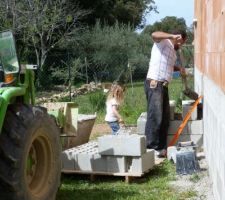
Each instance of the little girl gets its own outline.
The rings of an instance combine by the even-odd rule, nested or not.
[[[106,105],[106,112],[105,121],[108,123],[112,130],[112,134],[114,135],[117,134],[117,133],[120,128],[120,123],[122,124],[124,123],[122,118],[118,111],[119,105],[120,107],[122,103],[124,98],[124,89],[119,85],[113,85],[111,88],[111,89],[107,98]]]

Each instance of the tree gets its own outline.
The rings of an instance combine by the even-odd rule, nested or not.
[[[175,29],[179,29],[186,30],[187,28],[186,23],[184,19],[185,18],[178,18],[174,16],[170,16],[163,18],[160,22],[156,22],[152,25],[149,25],[145,27],[144,32],[147,33],[151,34],[152,32],[157,31],[171,32],[172,31]]]
[[[100,20],[101,24],[106,23],[109,25],[114,25],[117,21],[120,23],[127,24],[131,24],[135,28],[139,26],[143,26],[144,22],[145,22],[144,18],[147,13],[151,11],[156,11],[156,8],[154,0],[97,0],[93,1],[87,0],[76,0],[78,1],[81,8],[88,10],[92,10],[91,14],[87,16],[86,17],[84,21],[88,24],[94,26],[96,22],[96,20]],[[73,2],[73,0],[70,1]]]
[[[21,39],[23,44],[26,44],[31,47],[35,50],[37,64],[41,72],[49,52],[60,42],[70,36],[73,32],[77,30],[77,25],[79,24],[79,20],[89,12],[80,9],[77,4],[69,4],[68,1],[56,0],[26,0],[28,1],[23,0],[19,1],[13,0],[6,0],[0,5],[1,19],[7,28],[11,28],[18,34],[23,37],[19,39]]]
[[[127,75],[129,75],[128,62],[133,72],[139,72],[143,70],[147,69],[150,54],[151,42],[150,37],[146,35],[138,35],[131,26],[117,23],[113,26],[106,25],[102,27],[99,21],[94,27],[86,30],[81,34],[82,36],[78,43],[76,42],[70,44],[74,47],[75,56],[80,58],[84,62],[87,57],[88,67],[89,80],[102,81],[106,80],[111,81],[122,80],[126,82]],[[136,77],[138,77],[139,73],[136,73]]]

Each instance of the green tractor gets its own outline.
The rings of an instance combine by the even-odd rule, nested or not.
[[[33,69],[21,68],[17,58],[14,38],[11,31],[0,32],[0,106],[0,195],[0,199],[5,200],[54,200],[60,184],[61,166],[61,154],[60,131],[56,123],[56,120],[47,113],[47,109],[39,106],[35,106],[34,81]]]

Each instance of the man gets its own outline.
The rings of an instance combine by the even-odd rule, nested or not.
[[[168,85],[171,81],[174,70],[179,70],[183,75],[185,72],[185,68],[178,66],[175,67],[175,63],[177,58],[176,51],[183,45],[186,40],[187,36],[185,31],[177,30],[172,34],[158,31],[152,33],[152,37],[154,41],[151,53],[151,57],[147,76],[144,87],[147,99],[147,119],[146,123],[145,132],[147,140],[147,148],[154,149],[156,150],[158,156],[162,157],[166,156],[167,142],[167,137],[169,124],[170,112],[168,90]]]

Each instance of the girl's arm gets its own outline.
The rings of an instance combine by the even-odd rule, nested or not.
[[[123,123],[123,120],[120,114],[119,113],[116,105],[113,105],[112,108],[112,110],[114,114],[118,120],[119,123]]]

